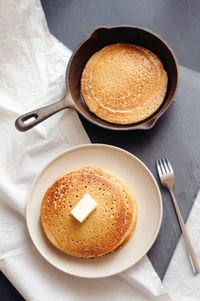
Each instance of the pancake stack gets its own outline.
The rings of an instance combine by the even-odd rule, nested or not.
[[[58,178],[47,190],[42,201],[41,208],[41,220],[42,226],[47,237],[54,246],[64,253],[79,257],[86,258],[100,256],[111,252],[118,249],[127,243],[135,230],[137,218],[137,207],[136,202],[131,190],[125,182],[111,173],[96,167],[83,167],[78,169],[68,172]],[[87,192],[97,203],[96,209],[81,223],[72,216],[71,211]]]
[[[159,58],[149,50],[142,47],[131,44],[117,43],[105,47],[91,56],[84,68],[81,78],[81,90],[83,98],[90,111],[105,121],[116,124],[128,124],[141,122],[156,112],[163,102],[167,89],[168,77]]]

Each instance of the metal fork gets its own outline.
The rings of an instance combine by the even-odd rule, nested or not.
[[[194,274],[196,274],[200,272],[200,268],[193,248],[190,239],[186,230],[184,222],[179,208],[173,191],[173,187],[175,182],[175,178],[173,170],[171,165],[168,159],[162,159],[156,161],[156,164],[159,176],[162,184],[169,189],[174,205],[179,222],[183,235],[188,252],[192,268]]]

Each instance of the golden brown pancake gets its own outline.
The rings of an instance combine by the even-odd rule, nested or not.
[[[84,100],[90,111],[102,119],[111,123],[120,124],[128,124],[140,122],[155,113],[162,103],[166,94],[168,79],[167,75],[159,58],[149,50],[142,47],[131,44],[117,43],[105,47],[90,57],[82,73],[81,82],[81,90]]]
[[[41,208],[41,221],[45,234],[52,244],[61,251],[74,256],[86,258],[100,256],[113,251],[119,248],[129,240],[135,229],[137,218],[137,207],[136,202],[131,190],[125,182],[111,173],[96,167],[84,167],[68,172],[58,178],[47,190],[42,201]],[[93,197],[97,203],[96,209],[81,223],[72,216],[71,211],[86,193]]]

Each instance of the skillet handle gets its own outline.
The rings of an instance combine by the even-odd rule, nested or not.
[[[67,98],[67,97],[64,98],[57,102],[38,109],[37,109],[25,114],[18,117],[15,122],[15,127],[20,131],[26,131],[32,128],[44,120],[48,118],[58,112],[66,108],[73,108],[74,106],[69,101]]]

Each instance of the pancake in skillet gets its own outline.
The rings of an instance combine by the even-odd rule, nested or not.
[[[111,123],[120,124],[128,124],[140,122],[152,115],[159,108],[163,101],[166,93],[168,80],[167,74],[164,69],[162,63],[158,57],[150,51],[142,47],[131,44],[117,43],[105,47],[90,57],[82,73],[81,82],[81,90],[84,100],[90,111],[102,119]]]
[[[41,207],[41,221],[45,234],[53,245],[61,251],[74,256],[86,258],[100,256],[113,251],[119,248],[127,242],[131,236],[135,228],[137,219],[137,207],[135,199],[130,189],[126,183],[114,175],[104,170],[94,167],[83,167],[66,173],[58,178],[47,190],[44,196]],[[72,215],[71,211],[86,193],[93,197],[97,203],[96,209],[80,224]]]

